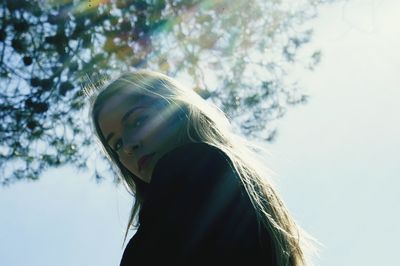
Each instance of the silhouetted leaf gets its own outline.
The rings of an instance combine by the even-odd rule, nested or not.
[[[272,141],[276,134],[268,122],[283,116],[288,105],[304,103],[309,99],[296,85],[284,83],[286,70],[297,62],[298,50],[311,41],[312,31],[303,24],[316,14],[316,6],[329,0],[307,0],[289,10],[286,1],[276,1],[272,4],[263,0],[236,0],[203,1],[185,0],[174,1],[152,0],[130,0],[92,1],[89,5],[79,1],[37,1],[11,0],[0,3],[0,45],[2,49],[0,79],[2,89],[0,134],[5,137],[0,143],[0,161],[2,173],[0,184],[11,184],[14,180],[37,179],[46,168],[69,164],[84,168],[95,147],[86,114],[81,114],[88,104],[81,90],[84,76],[95,82],[97,77],[110,76],[119,72],[141,68],[150,68],[174,76],[184,76],[188,78],[188,83],[201,97],[216,102],[246,136],[255,137]],[[310,56],[308,68],[312,70],[321,58],[321,51],[316,51]],[[10,165],[17,169],[11,174],[4,171]],[[96,173],[96,180],[103,180],[103,174]],[[22,162],[21,167],[15,165],[15,158]],[[45,148],[36,150],[39,145]]]

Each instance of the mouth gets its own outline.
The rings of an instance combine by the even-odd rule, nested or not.
[[[146,163],[151,160],[152,156],[153,157],[155,153],[154,151],[153,153],[142,156],[138,161],[138,166],[140,172],[141,170]]]

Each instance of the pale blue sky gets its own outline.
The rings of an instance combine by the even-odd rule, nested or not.
[[[400,162],[397,152],[400,148],[400,51],[400,2],[395,0],[381,1],[360,1],[331,5],[321,9],[319,18],[313,21],[315,34],[312,46],[323,50],[323,60],[314,72],[293,71],[292,77],[298,78],[311,96],[308,104],[290,109],[285,117],[278,122],[279,133],[276,143],[266,145],[271,151],[270,165],[277,174],[275,180],[287,205],[302,226],[324,244],[316,264],[326,266],[348,265],[379,266],[398,266],[397,250],[399,233],[400,216],[396,205],[400,202],[399,183]],[[9,188],[0,188],[0,266],[85,266],[90,265],[103,266],[118,265],[123,251],[122,242],[131,200],[123,187],[115,188],[109,180],[98,186],[88,175],[76,173],[69,168],[48,171],[39,182],[15,184]]]

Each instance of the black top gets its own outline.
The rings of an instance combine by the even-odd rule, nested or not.
[[[156,164],[149,187],[148,195],[139,214],[140,226],[127,245],[122,258],[120,266],[163,265],[186,265],[190,266],[201,265],[275,265],[269,236],[265,229],[261,228],[261,236],[259,234],[255,211],[237,173],[234,169],[230,160],[222,151],[210,145],[201,143],[190,143],[178,147],[164,155]]]

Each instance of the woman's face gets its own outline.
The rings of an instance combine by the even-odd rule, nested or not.
[[[182,124],[173,105],[168,104],[165,100],[152,98],[148,96],[139,96],[135,95],[130,91],[122,90],[109,98],[100,110],[98,121],[101,132],[108,146],[117,154],[118,160],[131,172],[139,178],[148,183],[150,182],[153,170],[158,160],[166,153],[179,145],[178,133]]]

